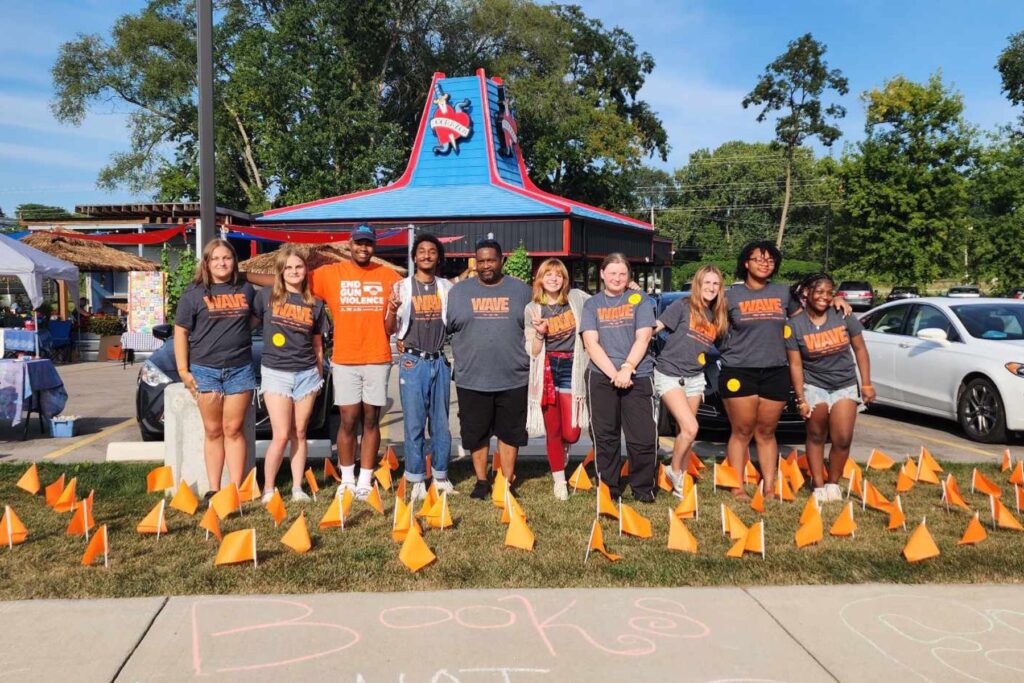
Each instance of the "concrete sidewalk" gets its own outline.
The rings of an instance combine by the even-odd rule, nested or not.
[[[860,585],[794,587],[562,590],[493,590],[426,593],[215,596],[83,601],[31,601],[0,603],[5,642],[0,648],[0,678],[15,680],[140,681],[207,679],[250,682],[291,680],[472,682],[672,680],[699,681],[1019,681],[1024,673],[1024,588],[1013,586],[928,586]]]

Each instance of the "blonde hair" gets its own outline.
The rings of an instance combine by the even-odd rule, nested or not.
[[[719,338],[725,333],[728,324],[724,277],[720,269],[713,265],[706,265],[697,270],[691,282],[691,293],[689,299],[691,315],[713,326],[716,332],[715,339]],[[721,284],[720,292],[709,305],[704,302],[701,290],[705,278],[710,274],[717,275]],[[712,317],[708,319],[707,310],[710,306]]]
[[[201,259],[193,279],[194,284],[201,285],[208,290],[215,282],[209,267],[209,262],[216,248],[223,247],[229,250],[233,260],[231,276],[228,282],[233,285],[238,285],[241,279],[238,264],[238,258],[236,252],[231,243],[224,239],[216,238],[206,244],[202,252]]]
[[[306,273],[299,287],[303,302],[308,305],[313,305],[315,300],[309,288],[309,272],[308,261],[295,244],[284,244],[278,249],[274,264],[275,276],[271,298],[271,306],[277,306],[283,304],[289,295],[284,279],[284,271],[289,257],[294,256],[300,259],[306,267]]]
[[[548,303],[546,301],[547,292],[544,290],[542,280],[548,272],[553,270],[559,273],[563,279],[562,287],[556,297],[556,305],[565,305],[568,301],[568,294],[570,287],[568,271],[564,263],[560,260],[556,258],[548,258],[540,264],[534,277],[533,282],[533,302],[540,304]]]

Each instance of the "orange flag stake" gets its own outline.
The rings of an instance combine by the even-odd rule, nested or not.
[[[790,458],[784,459],[780,457],[777,470],[779,474],[785,478],[794,493],[802,489],[806,481],[800,469],[796,464],[796,458],[795,451],[793,451]]]
[[[77,500],[76,493],[77,477],[73,477],[64,489],[60,495],[55,501],[52,507],[55,512],[61,513],[68,512],[72,510]]]
[[[374,471],[374,478],[380,483],[381,487],[390,491],[393,486],[393,482],[390,465],[386,460],[381,462],[380,466]]]
[[[406,478],[404,472],[403,475],[399,478],[399,482],[395,491],[395,496],[397,499],[404,500],[406,493]]]
[[[424,541],[419,526],[413,520],[409,529],[399,553],[399,559],[411,572],[415,573],[436,560],[436,557]]]
[[[1024,486],[1024,461],[1018,461],[1011,474],[1008,479],[1009,483],[1019,486]]]
[[[275,489],[272,498],[265,506],[267,510],[273,518],[275,523],[275,527],[279,526],[284,519],[286,518],[287,514],[285,505],[279,491]]]
[[[926,518],[923,518],[921,523],[911,535],[902,552],[907,561],[913,563],[939,556],[940,552],[926,526]]]
[[[668,549],[696,554],[698,545],[695,537],[686,526],[684,522],[675,515],[671,509],[669,509],[669,529],[667,547]]]
[[[596,551],[602,554],[609,560],[614,562],[619,560],[623,557],[617,554],[611,553],[607,550],[603,538],[603,532],[597,518],[593,522],[588,543],[588,547],[585,555],[584,564],[588,561],[591,551]]]
[[[849,480],[847,497],[848,499],[853,495],[857,495],[857,497],[863,499],[864,495],[862,485],[862,473],[860,469],[856,469]]]
[[[309,535],[306,521],[305,512],[301,512],[299,516],[281,539],[281,543],[301,554],[307,552],[313,546]]]
[[[1003,451],[1001,460],[1000,471],[1003,472],[1010,470],[1013,465],[1012,457],[1008,448]]]
[[[509,493],[506,498],[506,505],[502,513],[500,520],[501,523],[506,525],[510,523],[512,516],[517,515],[526,520],[526,514],[516,499]]]
[[[926,447],[922,446],[920,451],[918,467],[920,471],[922,463],[933,472],[938,473],[945,472],[939,464],[933,457]]]
[[[323,476],[326,482],[327,478],[330,477],[340,484],[341,478],[329,456],[324,461],[324,472]]]
[[[386,462],[389,470],[394,471],[398,469],[400,465],[393,447],[389,445],[386,450],[384,455],[383,462]]]
[[[52,508],[55,503],[60,496],[64,489],[65,475],[61,474],[59,478],[45,487],[44,492],[46,504],[47,506]]]
[[[894,499],[894,503],[890,505],[889,512],[889,518],[887,528],[889,531],[901,528],[906,531],[906,520],[902,505],[901,498],[898,493]]]
[[[530,551],[534,550],[535,538],[533,533],[528,526],[524,517],[518,514],[512,514],[505,538],[504,545]]]
[[[71,536],[85,536],[87,542],[89,539],[89,530],[95,526],[95,521],[91,513],[91,500],[87,497],[78,505],[76,510],[73,514],[66,530],[66,535]]]
[[[573,487],[573,493],[575,493],[579,490],[591,490],[593,485],[589,477],[583,464],[580,464],[576,469],[570,478],[568,483]]]
[[[379,514],[384,515],[383,504],[376,482],[375,482],[368,497],[367,497],[365,502]]]
[[[28,536],[27,529],[15,512],[13,508],[5,504],[3,517],[0,521],[0,545],[6,544],[10,550],[13,546],[24,543]]]
[[[968,512],[971,511],[959,490],[957,481],[951,472],[942,483],[943,495],[943,499],[947,508],[952,505],[959,507]]]
[[[997,527],[1002,528],[1020,531],[1024,531],[1024,527],[1002,503],[996,496],[990,496],[990,502],[993,521],[993,528]]]
[[[734,468],[727,462],[724,461],[720,464],[716,462],[713,466],[713,491],[720,487],[723,488],[733,489],[741,487],[741,482],[738,474]]]
[[[848,458],[843,468],[842,478],[851,479],[855,473],[862,474],[860,466],[851,458]]]
[[[627,477],[629,473],[629,460],[625,460],[620,471],[620,477]]]
[[[652,537],[652,526],[650,520],[644,517],[628,504],[622,504],[620,498],[620,516],[619,520],[620,530],[620,534],[625,533],[634,537],[646,539]]]
[[[813,495],[808,498],[807,502],[802,510],[799,520],[799,524],[802,525],[806,524],[814,515],[818,515],[820,518],[820,510],[818,506],[817,501]]]
[[[454,523],[450,513],[450,509],[447,504],[447,491],[444,491],[437,502],[426,517],[427,524],[433,528],[444,530],[446,528],[452,527]]]
[[[319,529],[334,527],[345,528],[345,522],[349,515],[353,499],[353,496],[350,489],[345,489],[341,497],[335,496],[319,523]]]
[[[102,552],[104,560],[104,567],[109,567],[108,554],[109,550],[107,525],[105,524],[99,528],[97,532],[89,542],[83,554],[81,561],[81,565],[86,566],[90,566],[98,555]]]
[[[206,530],[205,540],[208,540],[211,532],[219,542],[222,538],[219,522],[219,518],[213,506],[209,506],[200,521],[199,528]]]
[[[173,472],[171,466],[165,465],[156,468],[147,473],[146,479],[147,485],[147,493],[173,488],[174,484]]]
[[[167,528],[165,518],[165,509],[166,501],[162,498],[137,526],[137,532],[141,534],[156,534],[158,540],[161,533],[167,533]]]
[[[675,509],[674,514],[681,519],[690,518],[699,519],[699,504],[697,490],[697,486],[691,486]]]
[[[980,492],[986,495],[993,496],[997,498],[1001,497],[1001,489],[975,468],[972,473],[972,478],[971,487],[972,493],[976,491]]]
[[[806,475],[810,476],[810,469],[809,462],[807,458],[806,454],[798,455],[797,461],[797,465]]]
[[[1022,505],[1024,505],[1024,487],[1018,486],[1014,486],[1015,500],[1015,504],[1017,513],[1020,514]]]
[[[798,548],[802,548],[808,545],[820,542],[823,538],[823,521],[813,497],[810,500],[812,504],[811,507],[805,507],[804,514],[801,515],[801,525],[795,533],[795,543]]]
[[[249,472],[238,489],[239,498],[241,502],[249,502],[258,499],[261,495],[261,491],[256,479],[256,469],[254,466]]]
[[[908,473],[906,465],[903,465],[898,472],[896,487],[897,493],[903,493],[912,489],[916,480]]]
[[[311,467],[305,471],[305,479],[310,489],[313,500],[315,503],[317,499],[317,494],[319,491],[319,485]]]
[[[756,511],[763,514],[765,510],[765,502],[762,491],[763,491],[763,481],[756,487],[754,495],[750,502],[750,507]]]
[[[16,486],[32,495],[37,495],[41,488],[41,484],[37,466],[34,462],[24,473],[19,479]]]
[[[744,467],[744,473],[745,483],[756,486],[761,480],[760,474],[750,460],[746,460]]]
[[[980,522],[979,515],[976,511],[970,521],[962,537],[958,542],[958,545],[974,545],[986,539],[988,534]]]
[[[588,451],[584,459],[580,465],[585,468],[589,464],[595,460],[595,450],[592,446]]]
[[[734,541],[744,537],[748,530],[739,517],[735,514],[731,508],[723,503],[721,506],[722,530],[724,535],[728,535]]]
[[[232,532],[223,537],[215,559],[215,566],[253,561],[254,567],[258,566],[256,546],[256,532],[254,528],[250,528]]]
[[[492,453],[492,460],[491,464],[492,470],[495,474],[502,471],[501,464],[500,454],[497,450]]]
[[[432,456],[430,452],[425,453],[425,473],[432,474],[433,471],[432,466]]]
[[[749,530],[747,534],[744,549],[745,552],[754,553],[760,553],[763,559],[765,558],[766,546],[765,542],[764,521],[762,520],[754,524]]]
[[[492,504],[502,510],[505,506],[505,495],[508,487],[508,483],[500,467],[496,472],[492,490]]]
[[[907,475],[914,479],[916,482],[918,475],[918,469],[916,464],[914,460],[907,454],[906,459],[904,466],[905,470],[906,468]]]
[[[611,497],[609,487],[599,479],[597,501],[597,517],[603,514],[616,519],[619,517],[619,512]]]
[[[857,527],[853,514],[853,503],[849,502],[845,507],[830,529],[830,535],[842,537],[845,536],[855,536],[855,531]]]
[[[168,505],[172,508],[181,511],[188,515],[194,515],[199,506],[199,501],[187,483],[182,479],[175,494]]]
[[[862,510],[866,510],[869,507],[876,510],[888,513],[892,504],[880,492],[875,486],[865,479],[864,482],[864,496],[862,500]]]
[[[438,499],[436,488],[432,482],[431,486],[427,488],[426,495],[423,500],[420,510],[416,514],[417,517],[426,517]],[[409,505],[412,505],[411,500]]]
[[[211,508],[215,510],[220,520],[223,520],[233,512],[240,510],[241,501],[238,488],[231,482],[228,486],[220,490],[211,497],[209,503]]]
[[[672,484],[667,477],[665,465],[659,462],[657,476],[657,483],[658,487],[667,492],[671,492],[673,488]]]
[[[881,470],[883,471],[892,468],[895,464],[895,460],[890,457],[878,449],[873,449],[866,463],[866,467],[870,469]]]
[[[396,502],[394,510],[392,533],[392,539],[396,542],[403,542],[405,539],[412,524],[416,523],[413,519],[411,504],[406,504],[402,498],[396,498]]]
[[[795,501],[795,495],[788,479],[779,471],[776,481],[776,494],[781,501],[791,502]]]

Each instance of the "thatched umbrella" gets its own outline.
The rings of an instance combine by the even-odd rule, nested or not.
[[[160,269],[160,265],[150,260],[108,246],[96,241],[84,240],[44,231],[36,231],[23,238],[22,242],[50,255],[76,265],[80,271],[117,271],[121,272],[140,271],[156,271]]]
[[[350,258],[349,244],[345,242],[337,243],[309,244],[292,243],[300,251],[306,261],[308,270],[312,271],[320,266],[332,264]],[[239,269],[243,272],[268,275],[274,274],[274,264],[277,254],[277,250],[270,252],[264,253],[239,263]],[[373,262],[391,268],[400,274],[405,275],[406,269],[379,258],[373,256]]]

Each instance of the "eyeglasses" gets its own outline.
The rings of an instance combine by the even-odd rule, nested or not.
[[[751,262],[766,263],[775,263],[775,258],[769,255],[767,256],[752,256],[747,260]]]

